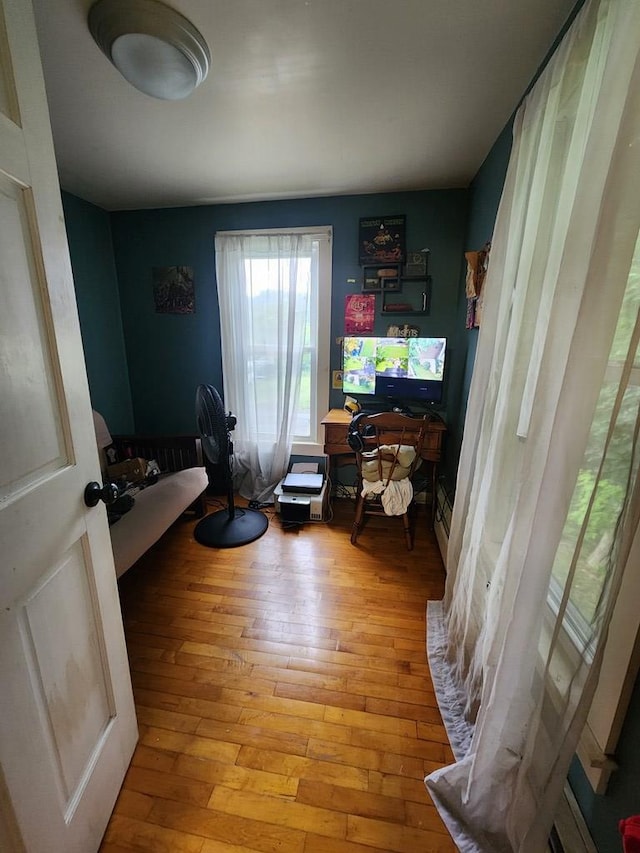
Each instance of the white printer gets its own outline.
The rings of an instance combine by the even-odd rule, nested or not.
[[[295,473],[289,472],[280,482],[274,491],[276,513],[280,514],[283,521],[287,521],[301,523],[307,521],[322,521],[327,520],[329,507],[328,502],[329,497],[326,477],[321,473]]]

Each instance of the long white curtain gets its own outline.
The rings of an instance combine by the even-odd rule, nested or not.
[[[461,851],[543,851],[598,677],[610,617],[622,574],[638,557],[638,388],[636,376],[639,334],[640,262],[636,247],[640,220],[640,4],[635,0],[589,0],[516,115],[512,153],[492,241],[483,318],[464,431],[448,555],[445,599],[427,606],[429,660],[439,701],[457,762],[428,776],[425,783]]]
[[[217,286],[220,311],[222,358],[225,407],[236,415],[238,423],[232,437],[234,445],[234,488],[247,499],[269,501],[277,484],[286,471],[291,450],[303,368],[303,352],[309,329],[309,308],[318,273],[318,251],[312,235],[296,233],[268,234],[242,234],[220,233],[215,236]]]

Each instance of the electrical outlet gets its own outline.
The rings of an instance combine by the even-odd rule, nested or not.
[[[332,373],[332,389],[342,390],[343,371],[339,370],[334,370]]]

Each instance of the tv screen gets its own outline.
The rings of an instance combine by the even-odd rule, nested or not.
[[[446,338],[403,338],[362,336],[344,338],[343,353],[343,391],[347,394],[373,396],[430,403],[441,402],[446,351]]]

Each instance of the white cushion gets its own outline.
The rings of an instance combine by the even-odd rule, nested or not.
[[[110,531],[117,578],[119,577],[139,559],[163,534],[168,528],[202,493],[208,485],[208,478],[204,467],[195,467],[162,476],[156,484],[147,487],[135,495],[135,503],[132,509],[111,526]]]

